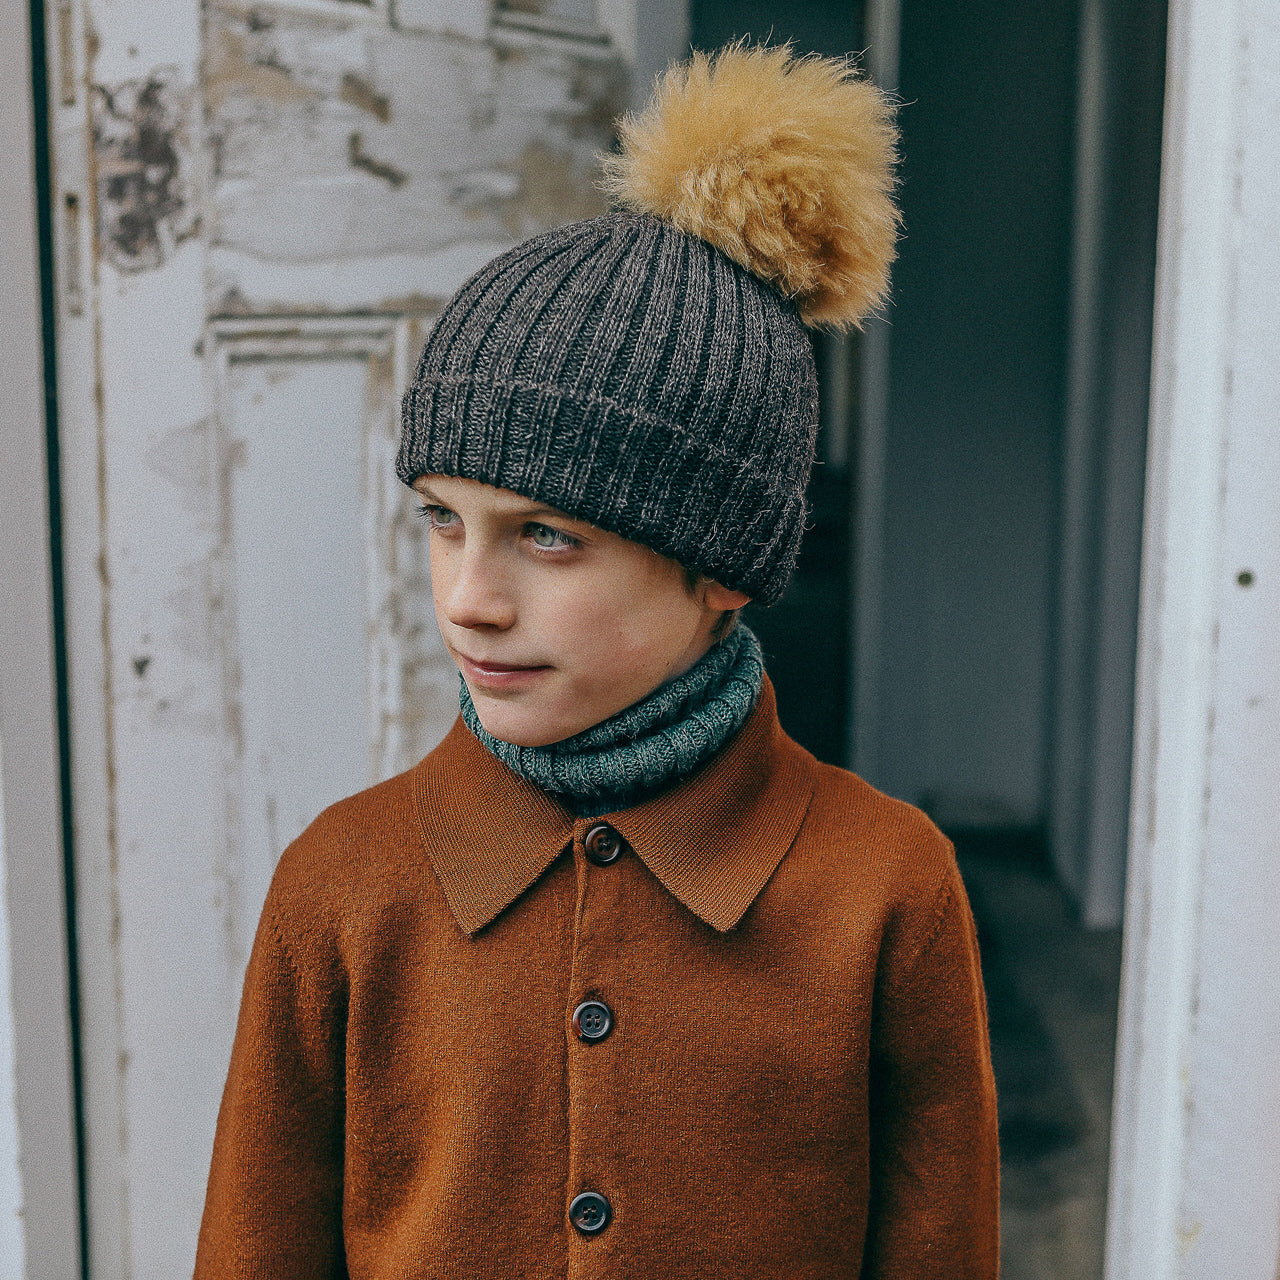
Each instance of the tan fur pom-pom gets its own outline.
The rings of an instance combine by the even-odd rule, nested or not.
[[[856,325],[885,300],[900,216],[892,198],[897,136],[892,102],[844,61],[814,56],[795,58],[789,46],[771,49],[736,43],[711,56],[696,52],[689,62],[674,65],[660,78],[648,107],[620,122],[621,153],[604,158],[604,188],[620,207],[658,217],[707,242],[796,301],[805,323],[841,328]]]

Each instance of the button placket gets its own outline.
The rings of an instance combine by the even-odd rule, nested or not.
[[[617,1038],[619,1024],[612,987],[618,982],[616,943],[627,900],[629,846],[610,824],[597,820],[581,820],[574,833],[580,875],[566,1026],[568,1036],[569,1152],[567,1220],[585,1248],[582,1264],[593,1254],[589,1241],[613,1224],[618,1196],[625,1197],[612,1156],[612,1130],[619,1103],[617,1096],[618,1053],[625,1048]]]

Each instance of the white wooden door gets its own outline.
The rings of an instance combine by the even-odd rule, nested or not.
[[[519,2],[493,8],[481,0],[310,0],[251,6],[180,0],[61,0],[50,4],[60,388],[84,1083],[91,1265],[95,1280],[189,1275],[244,964],[267,881],[281,849],[325,805],[415,761],[456,715],[456,678],[434,631],[420,529],[392,472],[399,397],[433,314],[470,271],[513,241],[555,222],[598,211],[593,159],[625,97],[633,16],[625,4]]]

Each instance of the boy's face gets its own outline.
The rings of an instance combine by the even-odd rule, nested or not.
[[[741,607],[749,597],[703,578],[691,587],[683,567],[646,547],[568,516],[516,493],[456,477],[428,475],[413,482],[429,525],[433,601],[445,644],[462,673],[482,724],[495,738],[525,747],[556,743],[608,718],[692,666],[713,643],[713,631],[724,610]]]

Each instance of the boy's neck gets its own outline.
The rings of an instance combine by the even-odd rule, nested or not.
[[[460,688],[463,720],[482,743],[511,769],[548,792],[578,816],[593,817],[635,805],[678,783],[716,754],[742,725],[758,699],[764,676],[763,656],[756,636],[743,624],[737,621],[722,640],[717,641],[686,671],[616,715],[568,739],[542,747],[520,747],[495,738],[482,728],[464,682]]]

